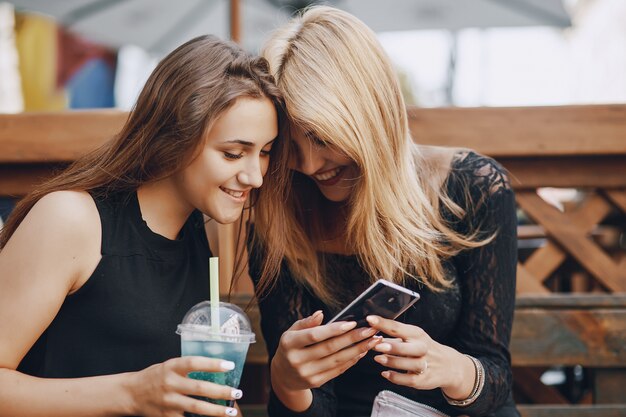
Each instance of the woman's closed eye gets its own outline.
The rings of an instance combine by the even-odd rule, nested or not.
[[[223,153],[225,158],[231,160],[235,160],[239,159],[243,157],[243,152],[236,154],[225,151]]]
[[[306,132],[305,135],[315,146],[320,147],[327,147],[328,143],[325,141],[319,138],[318,136],[311,132]]]

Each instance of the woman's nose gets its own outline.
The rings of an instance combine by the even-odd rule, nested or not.
[[[300,147],[297,152],[292,152],[288,163],[289,168],[294,169],[308,175],[312,175],[320,170],[324,164],[324,159],[319,150],[315,148],[312,144],[308,143]]]
[[[246,165],[244,169],[239,172],[238,176],[238,180],[241,184],[255,188],[261,187],[263,180],[263,174],[264,174],[261,161],[254,161]]]

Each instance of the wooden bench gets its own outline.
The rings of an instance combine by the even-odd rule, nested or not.
[[[562,415],[575,416],[609,416],[626,415],[626,263],[626,105],[599,105],[532,108],[426,109],[409,108],[411,130],[416,141],[426,144],[468,147],[495,158],[509,170],[521,214],[527,224],[520,225],[520,261],[518,267],[517,302],[511,349],[515,383],[515,396],[525,417]],[[39,114],[0,115],[0,196],[18,197],[29,191],[39,181],[112,136],[123,124],[127,113],[110,111]],[[260,341],[251,348],[243,383],[247,402],[262,403],[267,399],[266,353]],[[580,398],[572,399],[558,389],[540,382],[541,374],[556,366],[564,366],[567,371],[581,366],[586,386]],[[227,261],[232,258],[232,228],[221,228],[219,254],[222,259],[222,294],[227,292],[232,268]],[[578,199],[558,209],[536,194],[543,187],[579,189]],[[235,302],[247,304],[252,288],[244,280],[236,289]],[[248,405],[246,416],[263,415],[260,406]],[[258,314],[253,305],[249,312],[254,319]]]

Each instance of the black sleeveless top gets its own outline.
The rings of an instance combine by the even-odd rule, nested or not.
[[[110,196],[103,200],[94,198],[102,223],[102,258],[87,282],[77,291],[66,298],[57,315],[18,367],[19,371],[35,376],[53,378],[83,377],[137,371],[181,354],[179,337],[174,331],[186,312],[195,304],[209,298],[208,259],[210,252],[203,225],[203,218],[200,212],[194,211],[184,225],[177,240],[171,240],[152,232],[142,218],[136,192],[129,194]]]

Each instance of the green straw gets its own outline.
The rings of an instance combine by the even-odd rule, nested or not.
[[[220,333],[220,325],[219,302],[219,257],[210,257],[209,264],[210,291],[211,313],[211,324],[212,332],[216,333]]]

